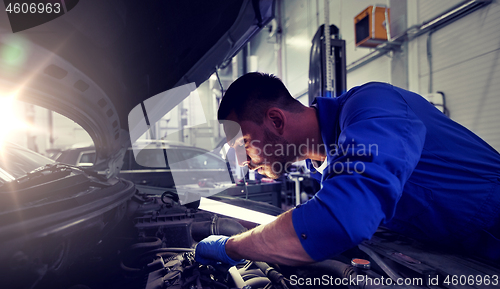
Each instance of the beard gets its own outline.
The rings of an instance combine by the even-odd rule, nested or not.
[[[281,136],[272,133],[269,129],[265,128],[264,131],[264,138],[263,142],[267,145],[271,145],[272,151],[271,155],[265,155],[263,159],[260,163],[252,163],[248,164],[249,169],[254,170],[259,168],[259,173],[273,179],[277,179],[285,173],[287,168],[291,165],[292,161],[290,161],[289,157],[285,154],[278,155],[274,153],[277,148],[281,146],[282,152],[290,143],[285,139]]]

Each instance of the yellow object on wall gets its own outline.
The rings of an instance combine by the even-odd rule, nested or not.
[[[382,43],[386,42],[388,40],[388,36],[387,27],[389,27],[389,23],[386,23],[386,15],[390,22],[390,9],[385,7],[375,6],[369,6],[354,18],[355,30],[355,42],[357,47],[375,47]]]

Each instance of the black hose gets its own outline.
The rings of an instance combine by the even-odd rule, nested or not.
[[[147,238],[142,238],[140,243],[137,243],[132,245],[127,249],[131,251],[140,250],[148,250],[160,248],[162,245],[162,240],[156,237],[145,237]]]
[[[311,264],[304,266],[305,267],[313,270],[314,271],[320,271],[320,270],[329,272],[340,278],[348,278],[351,274],[355,272],[352,266],[339,261],[333,260],[325,260],[320,262]]]
[[[160,248],[161,248],[162,244],[162,240],[156,237],[144,237],[146,238],[141,238],[139,243],[136,243],[127,248],[123,253],[122,265],[122,269],[126,271],[131,272],[137,268],[133,268],[124,264],[136,264],[137,260],[135,256],[142,255],[146,252]]]
[[[278,283],[281,287],[285,288],[288,288],[284,280],[285,280],[284,276],[279,272],[264,262],[257,262],[257,261],[253,263],[269,278],[269,279],[273,285],[277,285]],[[296,288],[297,287],[291,284],[292,288]]]
[[[247,229],[239,223],[231,219],[225,218],[214,218],[212,221],[196,222],[192,224],[191,229],[191,233],[194,240],[198,242],[211,235],[218,235],[231,236],[239,234],[246,231]]]
[[[120,268],[124,271],[128,272],[129,273],[140,273],[141,271],[142,270],[138,268],[134,268],[126,266],[122,261],[120,264]]]
[[[251,286],[251,288],[262,288],[271,283],[269,279],[266,277],[254,277],[256,278],[252,278],[246,281],[245,282],[245,283],[247,286]]]
[[[189,248],[160,248],[158,249],[157,249],[146,252],[139,256],[139,258],[141,258],[148,255],[159,253],[168,252],[177,253],[194,252],[195,249]]]

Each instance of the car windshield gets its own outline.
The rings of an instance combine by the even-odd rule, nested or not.
[[[0,170],[3,171],[0,175],[0,181],[4,182],[12,180],[8,175],[14,178],[18,178],[23,176],[32,171],[42,166],[49,164],[53,164],[54,161],[37,153],[13,144],[9,143],[5,143],[1,145],[0,152]]]

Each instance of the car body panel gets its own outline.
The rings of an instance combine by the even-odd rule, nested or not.
[[[188,184],[197,184],[201,180],[206,179],[212,182],[223,182],[227,181],[229,172],[225,161],[218,156],[208,151],[195,147],[176,145],[169,145],[166,151],[170,162],[181,162],[181,165],[172,168],[168,165],[161,167],[146,167],[141,165],[137,162],[132,148],[128,148],[125,153],[123,165],[118,175],[120,177],[129,180],[138,185],[153,187],[157,187],[161,189],[169,189]],[[92,155],[96,151],[91,147],[84,147],[82,148],[72,148],[62,151],[60,156],[56,161],[68,164],[80,166],[82,165],[81,161],[83,156]],[[155,150],[157,148],[149,148],[142,151],[145,152]],[[85,163],[85,167],[92,167],[93,163]]]
[[[0,269],[0,283],[3,288],[31,288],[47,275],[68,274],[70,267],[82,256],[90,252],[107,234],[111,234],[118,225],[125,217],[128,203],[136,191],[133,183],[122,179],[101,177],[94,172],[78,168],[54,163],[54,161],[16,145],[4,143],[1,152],[1,165],[3,170],[17,177],[11,180],[2,180],[0,188]]]

